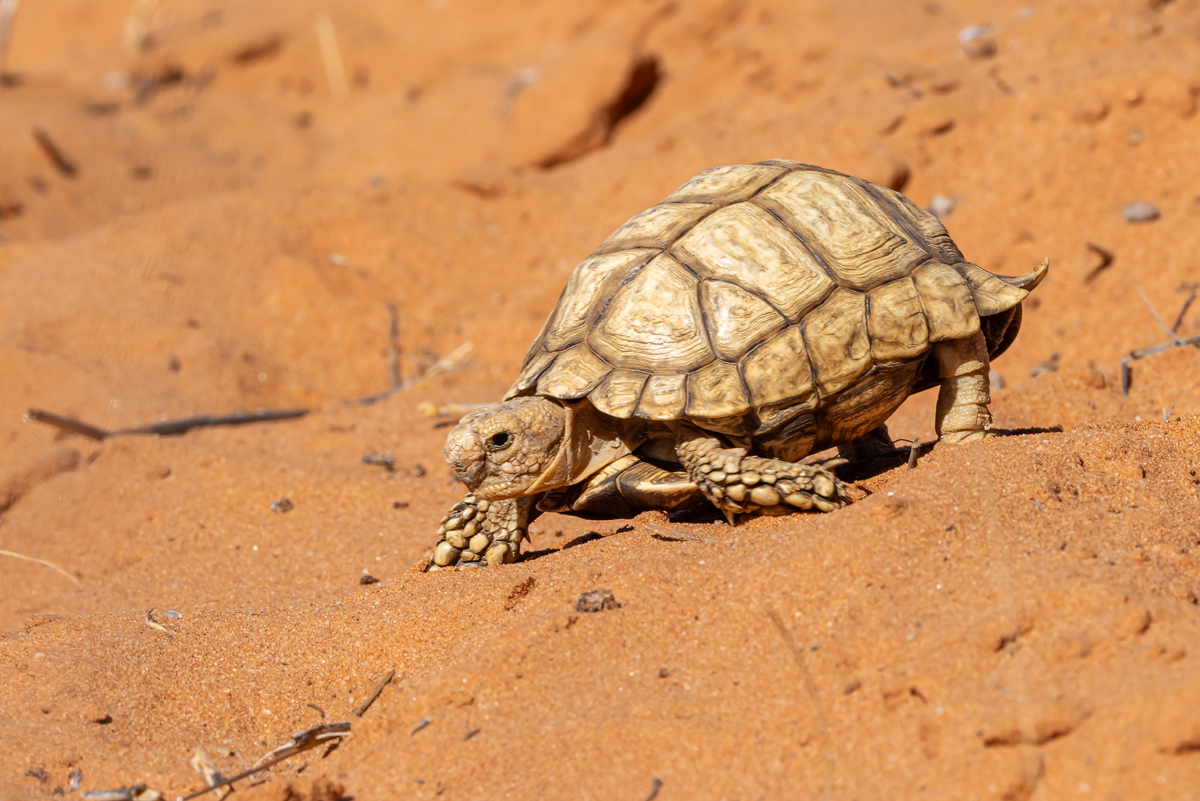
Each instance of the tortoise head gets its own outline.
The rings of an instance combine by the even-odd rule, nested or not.
[[[466,486],[481,500],[498,500],[519,497],[525,494],[555,462],[567,428],[568,413],[559,403],[539,397],[522,397],[480,409],[465,416],[447,437],[444,453],[447,462]]]

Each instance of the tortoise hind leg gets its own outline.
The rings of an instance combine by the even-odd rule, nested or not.
[[[986,342],[982,332],[976,332],[973,336],[965,339],[940,342],[935,345],[933,356],[936,360],[938,375],[942,380],[937,403],[935,426],[940,442],[963,443],[991,437],[992,418],[988,406],[990,399],[989,375],[990,363]]]
[[[847,485],[837,479],[826,466],[815,464],[805,464],[747,455],[745,448],[724,448],[720,440],[695,430],[684,430],[680,435],[677,452],[689,476],[709,500],[723,512],[732,525],[736,514],[747,513],[780,514],[796,510],[834,511],[852,501]]]
[[[852,440],[838,445],[838,451],[839,457],[851,462],[892,455],[896,449],[886,425],[882,422],[879,426]]]

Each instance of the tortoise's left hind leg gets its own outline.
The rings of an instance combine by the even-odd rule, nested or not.
[[[976,332],[971,338],[940,342],[933,347],[933,357],[936,361],[939,376],[942,380],[937,403],[935,426],[941,442],[960,443],[975,441],[991,436],[992,419],[988,406],[990,400],[989,377],[990,361],[983,332]]]

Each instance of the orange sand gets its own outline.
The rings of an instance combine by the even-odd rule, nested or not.
[[[339,749],[295,756],[236,797],[281,799],[658,798],[1200,799],[1200,351],[1179,347],[1135,362],[1129,396],[1121,395],[1119,357],[1168,339],[1137,289],[1170,325],[1200,277],[1200,7],[1188,0],[1071,0],[925,3],[701,0],[600,2],[163,0],[149,20],[149,48],[132,55],[121,43],[129,1],[50,0],[20,4],[0,98],[0,548],[55,563],[79,581],[24,559],[0,558],[0,798],[48,798],[81,770],[81,792],[145,782],[171,799],[204,786],[187,762],[202,747],[228,775],[320,720],[345,718],[388,667],[398,674]],[[535,524],[531,554],[519,565],[460,574],[420,574],[440,516],[461,495],[440,455],[446,428],[416,411],[419,403],[484,402],[501,396],[574,265],[620,223],[708,166],[777,157],[800,159],[899,187],[922,206],[936,194],[960,199],[945,223],[970,260],[1012,275],[1049,256],[1052,274],[1027,305],[1022,335],[995,367],[1005,380],[992,405],[999,429],[1033,431],[925,454],[914,471],[883,461],[845,471],[873,494],[842,512],[727,525],[671,522],[661,513],[599,524],[548,515]],[[302,420],[96,442],[21,418],[33,406],[117,429],[197,414],[321,406]],[[336,405],[388,387],[389,303],[397,308],[402,379],[472,342],[453,372],[425,377],[374,406]],[[932,439],[932,394],[911,399],[890,423],[893,437]],[[329,80],[316,30],[326,12],[337,37],[346,81]],[[621,608],[581,615],[576,596],[604,586]],[[1134,200],[1156,204],[1159,220],[1127,224],[1121,209]],[[68,177],[34,140],[41,129],[77,170]],[[1200,335],[1200,300],[1178,326],[1180,337]],[[371,451],[391,451],[395,471],[361,462]],[[959,32],[982,23],[992,29],[963,45]],[[286,496],[295,510],[277,515],[268,505]],[[143,623],[149,608],[171,637]]]

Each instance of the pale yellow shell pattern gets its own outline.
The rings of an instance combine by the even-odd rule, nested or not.
[[[631,218],[577,267],[506,398],[535,394],[566,400],[585,399],[611,417],[667,421],[685,419],[711,431],[746,436],[777,430],[804,411],[827,417],[825,440],[844,438],[885,418],[909,394],[932,343],[968,337],[980,329],[980,318],[1012,310],[1041,279],[1042,270],[1020,278],[1002,278],[965,261],[938,220],[889,188],[811,165],[779,160],[711,169],[688,181],[661,203]]]

